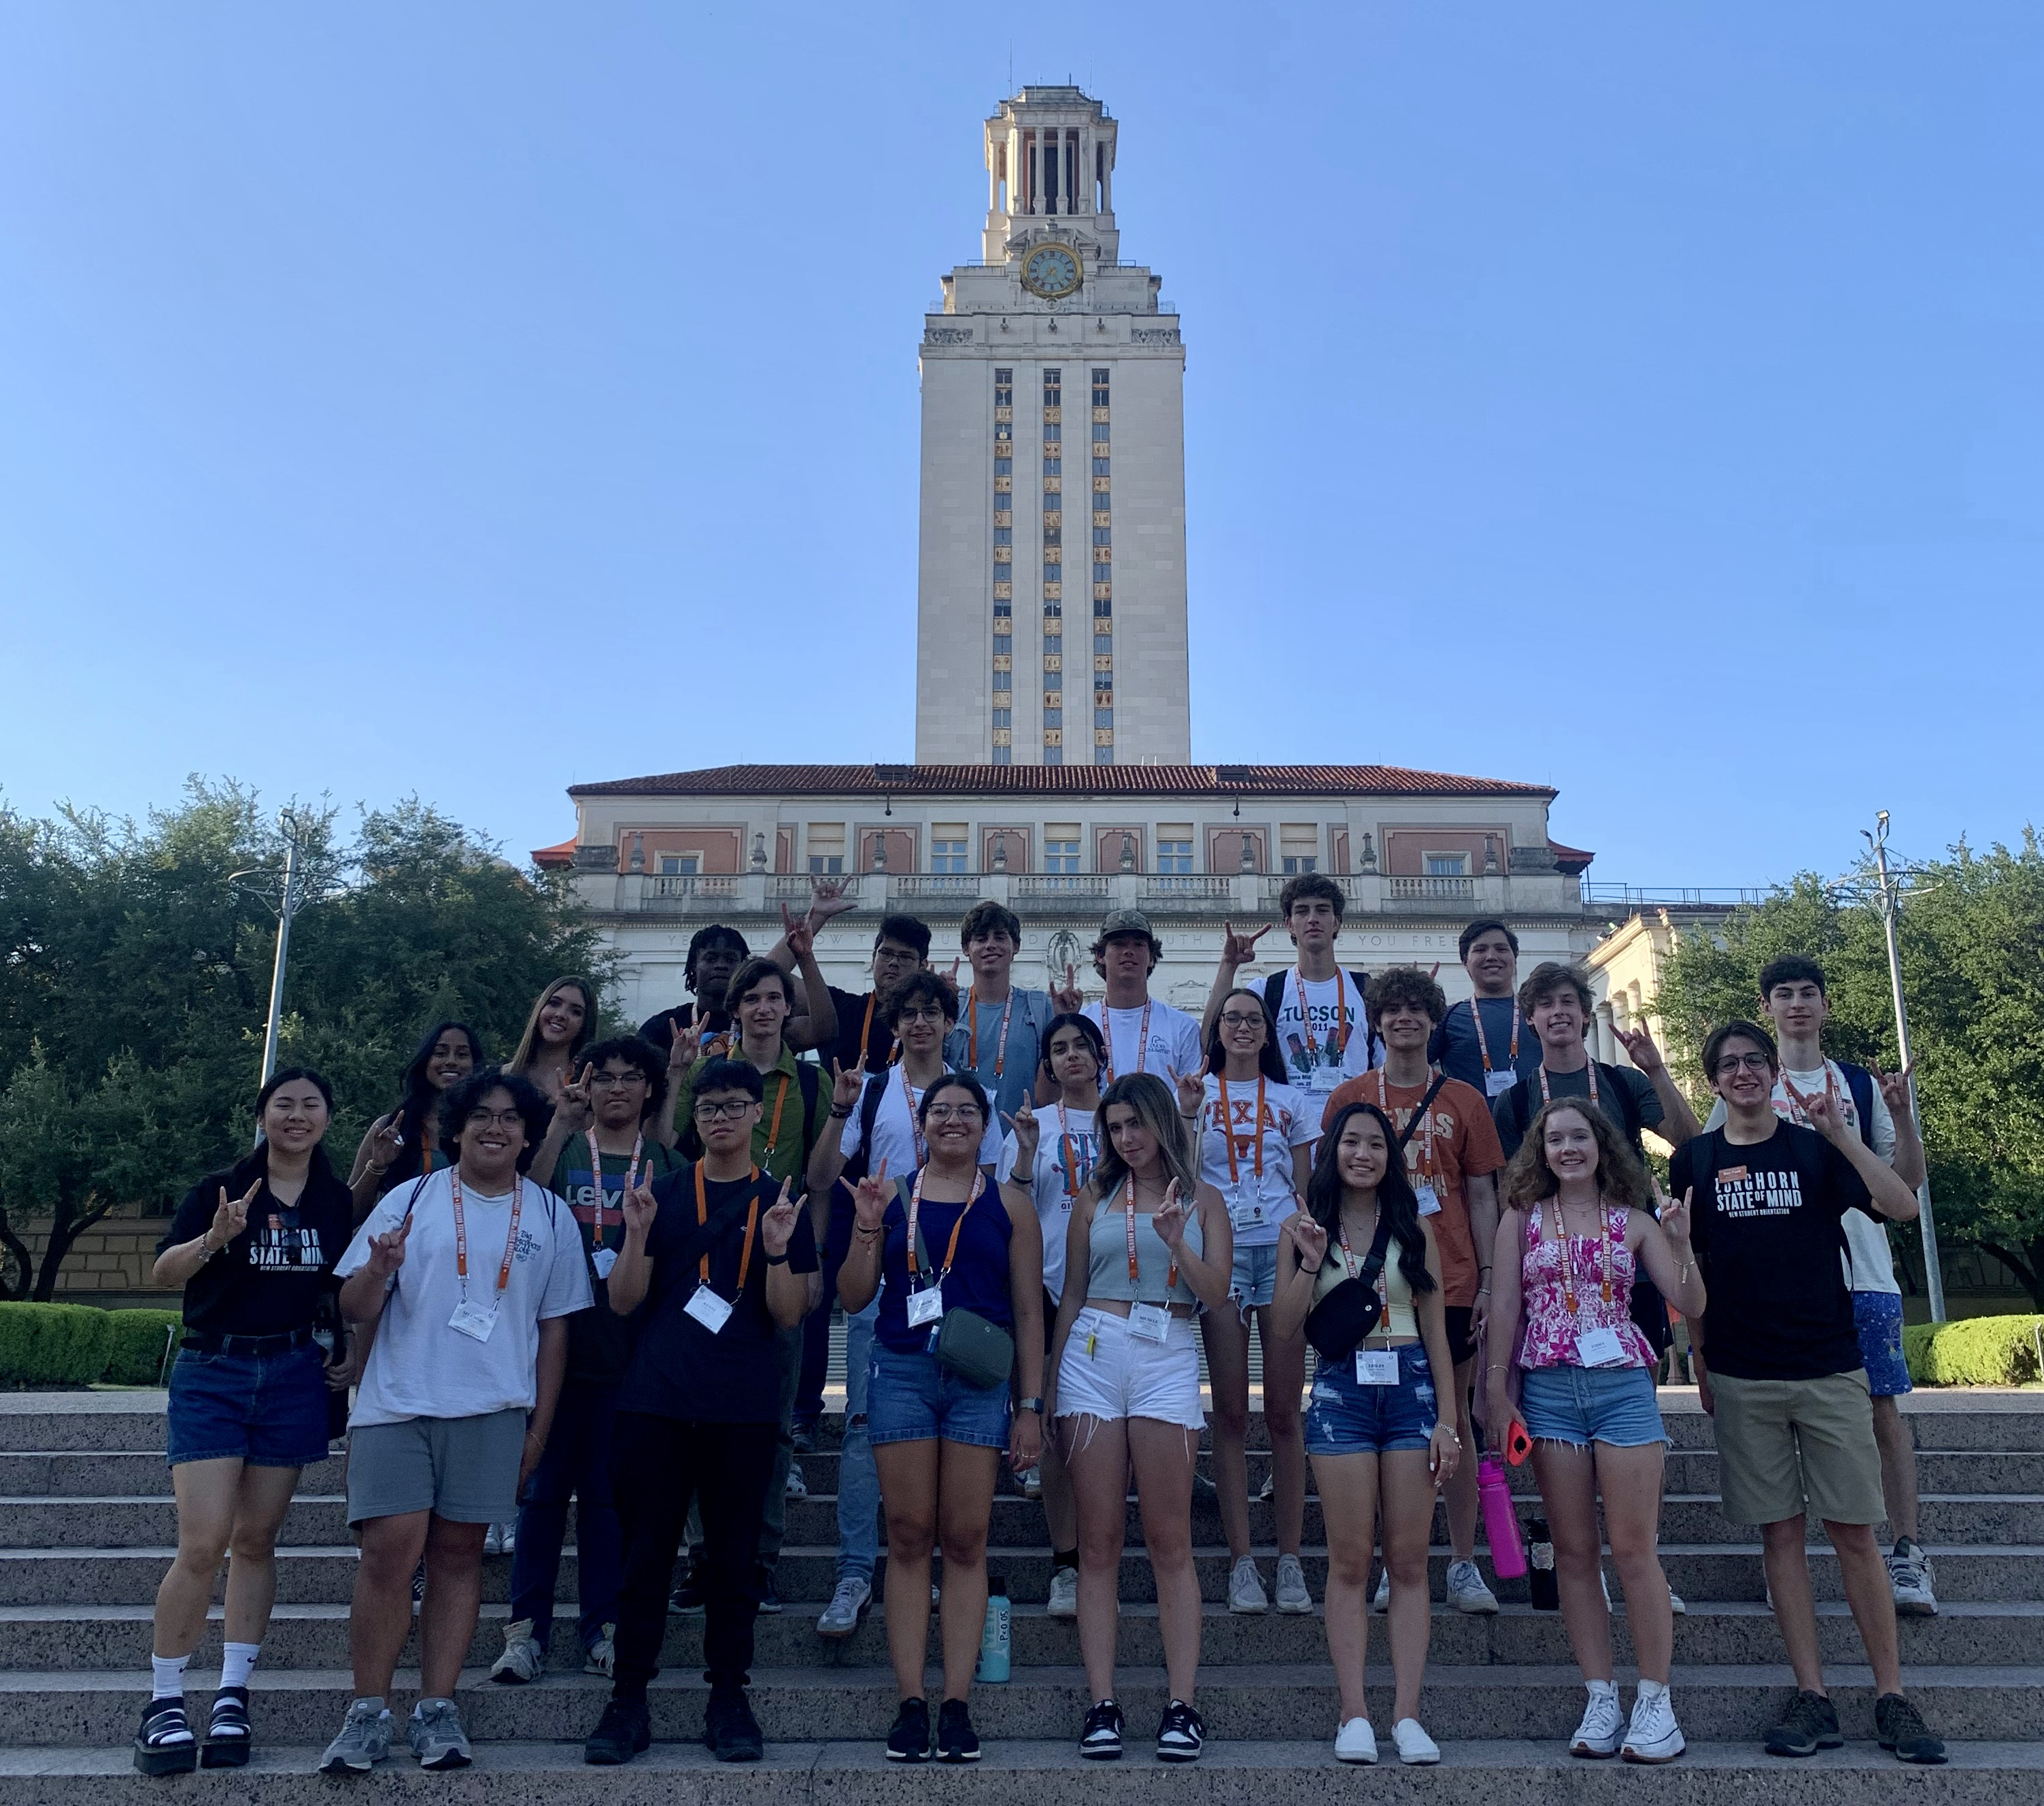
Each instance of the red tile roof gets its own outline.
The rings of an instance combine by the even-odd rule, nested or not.
[[[1555,856],[1559,870],[1568,876],[1580,876],[1596,857],[1593,851],[1571,847],[1554,841],[1550,838],[1549,847]]]
[[[1541,785],[1370,765],[737,765],[572,786],[570,796],[1457,796],[1554,799],[1556,790]]]
[[[571,835],[567,840],[548,847],[532,850],[530,855],[532,864],[542,869],[567,868],[573,865],[578,843],[575,836]]]

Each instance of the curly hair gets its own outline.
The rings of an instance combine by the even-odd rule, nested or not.
[[[1597,1150],[1597,1182],[1603,1197],[1613,1204],[1652,1212],[1654,1206],[1652,1187],[1645,1168],[1601,1109],[1580,1097],[1555,1098],[1542,1105],[1528,1125],[1519,1150],[1508,1166],[1501,1189],[1503,1201],[1508,1207],[1523,1207],[1556,1195],[1560,1182],[1546,1162],[1543,1132],[1549,1120],[1563,1111],[1579,1115],[1589,1125]]]
[[[1443,987],[1425,970],[1414,964],[1391,966],[1371,976],[1366,1001],[1373,1023],[1379,1020],[1393,1004],[1416,1004],[1436,1027],[1444,1020],[1447,1006]]]
[[[911,1003],[934,1003],[948,1023],[956,1023],[960,1012],[957,988],[947,977],[924,969],[913,972],[882,1005],[881,1014],[890,1032],[897,1029],[900,1016]]]
[[[501,1088],[509,1093],[523,1124],[526,1143],[517,1157],[517,1171],[526,1173],[545,1135],[554,1108],[530,1078],[504,1067],[486,1066],[475,1070],[443,1093],[438,1132],[441,1153],[450,1164],[459,1161],[461,1135],[470,1115],[490,1091]]]

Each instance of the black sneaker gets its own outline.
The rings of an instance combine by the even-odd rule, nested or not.
[[[1085,1720],[1079,1750],[1083,1758],[1097,1760],[1118,1759],[1123,1753],[1124,1719],[1120,1707],[1110,1698],[1098,1702],[1089,1709]]]
[[[889,1762],[922,1762],[928,1759],[931,1751],[931,1727],[927,1701],[919,1697],[901,1701],[887,1740],[886,1755]]]
[[[779,1615],[784,1608],[775,1587],[774,1568],[763,1562],[755,1570],[755,1589],[758,1612],[762,1615]]]
[[[701,1613],[705,1608],[706,1587],[701,1563],[692,1558],[683,1578],[674,1588],[670,1597],[668,1610],[671,1615],[694,1615]]]
[[[650,1747],[650,1708],[645,1700],[627,1700],[613,1698],[606,1704],[598,1725],[585,1743],[584,1762],[589,1765],[613,1766],[624,1764]]]
[[[1174,1698],[1162,1714],[1157,1735],[1157,1754],[1158,1760],[1170,1762],[1187,1762],[1197,1760],[1202,1751],[1204,1727],[1200,1715],[1186,1702]]]
[[[940,1703],[935,1750],[939,1761],[955,1763],[977,1762],[981,1757],[980,1745],[971,1725],[966,1701],[959,1699],[946,1699]]]
[[[1875,1723],[1879,1746],[1892,1751],[1902,1762],[1926,1766],[1940,1766],[1949,1761],[1943,1741],[1931,1733],[1917,1708],[1902,1694],[1880,1695],[1875,1703]]]
[[[248,1709],[249,1694],[247,1687],[221,1688],[216,1693],[210,1708],[208,1732],[201,1752],[201,1765],[206,1769],[238,1768],[248,1763],[252,1745],[252,1730]]]
[[[133,1746],[133,1765],[144,1775],[157,1776],[194,1772],[198,1766],[199,1745],[192,1734],[182,1697],[152,1698],[146,1706]]]
[[[718,1762],[757,1762],[763,1757],[763,1736],[750,1707],[745,1689],[739,1687],[713,1687],[706,1708],[703,1741]]]
[[[1764,1748],[1770,1754],[1792,1757],[1812,1756],[1818,1749],[1841,1747],[1844,1741],[1834,1704],[1827,1696],[1804,1690],[1792,1698],[1782,1716],[1766,1733]]]
[[[817,1452],[820,1444],[819,1425],[815,1421],[807,1421],[794,1424],[792,1432],[792,1443],[793,1450],[797,1454],[807,1454]]]

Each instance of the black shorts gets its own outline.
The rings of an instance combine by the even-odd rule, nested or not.
[[[1459,1367],[1475,1358],[1476,1349],[1472,1329],[1473,1308],[1469,1307],[1450,1306],[1444,1306],[1447,1337],[1452,1364]]]

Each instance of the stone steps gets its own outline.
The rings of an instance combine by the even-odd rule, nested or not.
[[[1573,1665],[1462,1667],[1430,1662],[1423,1697],[1423,1715],[1463,1738],[1566,1739],[1582,1712],[1582,1681]],[[1304,1740],[1333,1735],[1339,1703],[1327,1665],[1265,1663],[1236,1667],[1202,1665],[1198,1702],[1210,1737],[1231,1741]],[[759,1668],[754,1671],[751,1704],[767,1739],[884,1739],[897,1704],[892,1672],[881,1668]],[[71,1746],[128,1742],[139,1713],[134,1677],[117,1673],[10,1671],[0,1677],[0,1742]],[[1927,1716],[1949,1739],[2044,1735],[2044,1667],[1921,1667],[1908,1671],[1906,1683]],[[579,1739],[595,1727],[609,1684],[580,1673],[548,1676],[521,1687],[494,1685],[479,1669],[465,1673],[458,1691],[466,1727],[473,1739]],[[1677,1666],[1670,1674],[1685,1735],[1758,1740],[1793,1686],[1786,1664]],[[1089,1702],[1083,1672],[1077,1665],[1017,1669],[1010,1684],[973,1689],[973,1719],[982,1739],[1075,1739]],[[346,1670],[289,1671],[270,1674],[253,1696],[257,1735],[280,1742],[308,1744],[332,1734],[353,1695]],[[663,1673],[651,1688],[654,1736],[677,1740],[697,1734],[708,1689],[695,1675]],[[1135,1666],[1117,1673],[1116,1695],[1132,1724],[1153,1725],[1169,1699],[1162,1668]],[[1842,1665],[1828,1680],[1844,1723],[1871,1727],[1873,1693],[1869,1670]],[[417,1671],[399,1670],[395,1694],[406,1706],[418,1693]],[[1389,1685],[1388,1660],[1373,1672],[1378,1692]],[[203,1697],[210,1677],[194,1674],[189,1690]]]
[[[1244,1806],[1281,1793],[1289,1806],[1353,1806],[1360,1796],[1435,1806],[1508,1806],[1566,1792],[1574,1806],[1742,1806],[1762,1789],[1790,1806],[1848,1800],[1857,1806],[2036,1806],[2044,1802],[2044,1744],[2001,1740],[1954,1744],[1948,1767],[1904,1769],[1874,1746],[1865,1713],[1847,1714],[1848,1746],[1794,1764],[1766,1758],[1752,1741],[1693,1741],[1679,1762],[1657,1768],[1570,1760],[1557,1741],[1471,1739],[1445,1743],[1439,1767],[1404,1769],[1390,1758],[1387,1712],[1375,1712],[1385,1759],[1365,1778],[1331,1760],[1331,1733],[1301,1741],[1211,1742],[1199,1763],[1171,1769],[1166,1785],[1178,1806]],[[905,1773],[870,1741],[770,1743],[760,1764],[720,1766],[696,1742],[661,1742],[624,1771],[584,1766],[578,1744],[521,1740],[478,1745],[477,1765],[458,1777],[419,1771],[402,1746],[371,1782],[377,1800],[520,1806],[894,1806],[909,1795],[938,1806],[1112,1806],[1163,1772],[1143,1741],[1153,1727],[1132,1720],[1130,1754],[1120,1762],[1085,1762],[1070,1739],[989,1742],[982,1761],[966,1769],[933,1764]],[[297,1745],[261,1744],[248,1769],[170,1783],[134,1774],[125,1746],[0,1749],[0,1806],[152,1806],[169,1796],[262,1801],[264,1806],[332,1806],[339,1784],[313,1772],[325,1736]]]
[[[140,1671],[146,1666],[152,1628],[149,1605],[0,1607],[0,1670]],[[1908,1665],[2020,1666],[2039,1657],[2039,1608],[2015,1603],[1946,1603],[1936,1618],[1901,1620],[1901,1652]],[[1433,1611],[1431,1660],[1455,1666],[1564,1664],[1571,1658],[1559,1615],[1509,1604],[1495,1616],[1470,1616],[1437,1604]],[[1202,1658],[1220,1666],[1324,1662],[1326,1647],[1322,1616],[1232,1615],[1221,1604],[1204,1607]],[[819,1607],[813,1601],[756,1621],[757,1659],[763,1667],[886,1666],[884,1608],[878,1603],[852,1638],[827,1643],[814,1630]],[[1764,1664],[1780,1658],[1781,1644],[1764,1602],[1694,1602],[1676,1624],[1676,1655],[1686,1665]],[[263,1675],[297,1669],[342,1669],[349,1659],[346,1604],[279,1604],[263,1649]],[[1012,1615],[1012,1658],[1020,1666],[1072,1665],[1079,1660],[1075,1623],[1049,1619],[1040,1605],[1017,1604]],[[1123,1604],[1117,1654],[1124,1665],[1160,1664],[1163,1659],[1155,1604]],[[1861,1647],[1845,1604],[1834,1601],[1819,1607],[1819,1643],[1827,1662],[1857,1660]],[[670,1618],[661,1658],[663,1667],[684,1671],[701,1667],[703,1621],[700,1616]],[[549,1648],[551,1672],[574,1673],[582,1661],[571,1603],[558,1609]],[[486,1604],[467,1663],[486,1670],[500,1652],[508,1607]],[[194,1666],[218,1662],[221,1628],[217,1606]],[[1618,1660],[1631,1661],[1631,1641],[1621,1596],[1612,1620]],[[417,1662],[415,1642],[404,1659]]]

